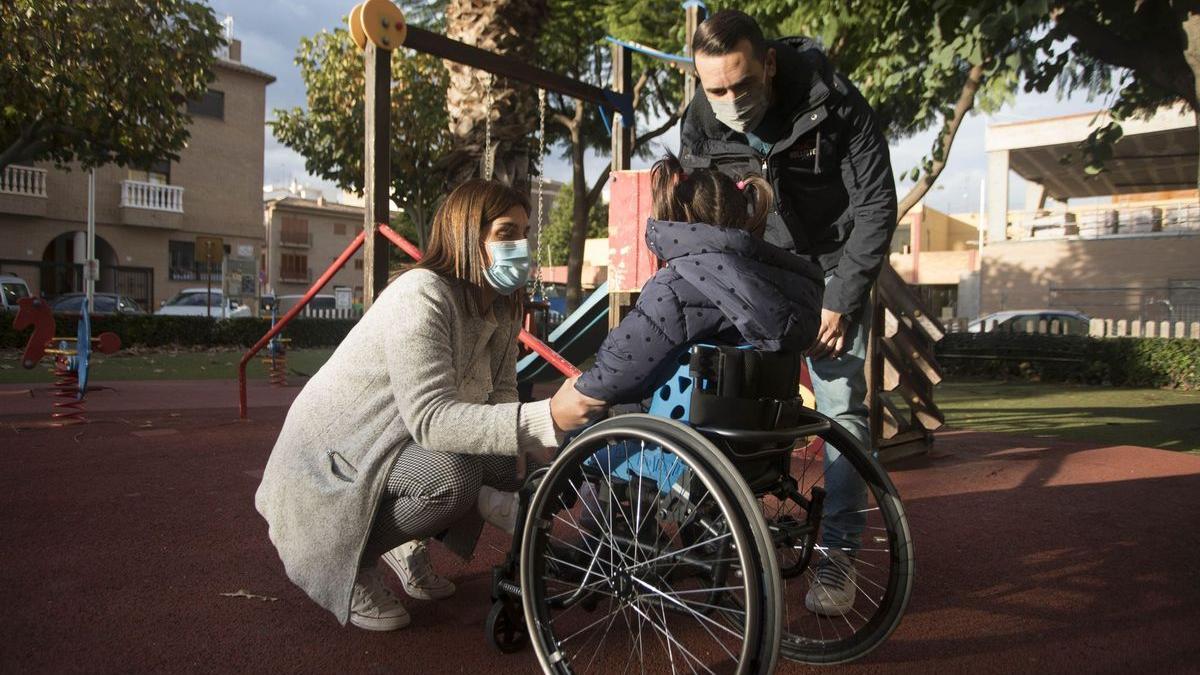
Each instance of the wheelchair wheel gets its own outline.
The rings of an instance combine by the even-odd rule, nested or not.
[[[913,548],[906,517],[897,491],[881,465],[839,425],[831,421],[829,429],[818,434],[826,446],[813,452],[812,445],[793,452],[789,476],[780,488],[760,496],[760,505],[776,543],[785,604],[781,653],[785,658],[811,664],[835,664],[859,659],[883,642],[899,624],[910,596],[913,577]],[[856,504],[838,503],[825,489],[832,482],[863,486]],[[825,455],[830,444],[839,450],[841,456],[826,466]]]
[[[661,672],[762,673],[774,670],[779,648],[781,598],[775,551],[764,519],[752,515],[759,504],[728,459],[700,434],[676,422],[644,415],[626,415],[602,421],[576,437],[553,463],[531,501],[521,544],[520,573],[525,620],[540,663],[545,672]]]

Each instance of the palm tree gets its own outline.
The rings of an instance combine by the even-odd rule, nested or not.
[[[531,87],[459,64],[447,62],[449,78],[446,100],[454,148],[441,162],[450,187],[482,173],[486,120],[490,114],[492,123],[491,136],[495,150],[493,175],[524,192],[529,186],[530,141],[537,117],[536,95]],[[547,17],[547,0],[448,0],[445,12],[448,37],[487,50],[533,63],[537,55],[537,42]]]

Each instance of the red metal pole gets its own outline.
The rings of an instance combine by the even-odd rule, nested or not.
[[[302,299],[290,310],[249,350],[244,354],[238,366],[239,392],[239,410],[241,419],[247,419],[246,366],[250,359],[265,346],[298,314],[302,311],[309,301],[317,294],[363,245],[365,237],[365,232],[360,232],[346,249],[326,270],[304,295]]]
[[[519,340],[529,348],[544,358],[549,363],[567,377],[573,377],[579,375],[580,371],[572,364],[535,336],[523,329],[519,335]],[[421,260],[421,250],[385,224],[378,224],[378,229],[380,233],[415,260]]]

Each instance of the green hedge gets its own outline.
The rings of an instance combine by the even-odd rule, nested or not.
[[[165,346],[207,346],[249,347],[268,331],[271,322],[266,319],[243,319],[219,320],[201,317],[144,315],[140,316],[118,315],[92,318],[93,335],[108,331],[118,333],[124,346],[156,347]],[[355,325],[356,319],[295,319],[284,329],[284,337],[290,338],[292,347],[324,347],[337,345]],[[0,348],[23,348],[30,334],[29,330],[18,332],[11,327],[13,314],[0,314]],[[57,336],[75,335],[77,318],[56,315]]]
[[[951,333],[936,346],[939,361],[947,375],[966,375],[999,378],[1019,378],[1117,386],[1168,387],[1200,389],[1200,340],[1152,338],[1101,338],[1001,333]]]

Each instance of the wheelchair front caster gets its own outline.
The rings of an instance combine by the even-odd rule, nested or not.
[[[493,604],[485,625],[486,636],[490,646],[502,653],[507,654],[515,653],[522,650],[529,641],[523,614],[519,608],[504,600],[498,600]]]

